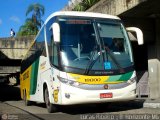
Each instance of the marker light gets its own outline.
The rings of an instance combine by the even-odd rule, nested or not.
[[[130,79],[126,82],[129,84],[133,84],[135,81],[136,83],[137,77],[134,77]]]

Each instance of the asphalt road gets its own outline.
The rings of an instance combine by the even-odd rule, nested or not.
[[[0,85],[0,118],[3,120],[3,119],[7,119],[16,120],[16,119],[21,120],[110,120],[114,119],[121,120],[119,119],[128,120],[138,119],[159,120],[160,118],[160,109],[158,108],[143,108],[143,104],[144,100],[138,100],[127,102],[110,103],[102,104],[90,104],[84,105],[64,106],[59,106],[58,108],[58,112],[54,113],[48,113],[46,108],[44,104],[41,104],[35,103],[30,106],[25,106],[19,95],[19,88],[17,87],[3,85]]]

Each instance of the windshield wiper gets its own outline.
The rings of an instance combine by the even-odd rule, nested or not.
[[[94,51],[92,54],[90,61],[89,61],[85,70],[84,74],[88,74],[89,70],[92,68],[95,63],[99,58],[101,54],[101,52],[98,52],[97,56],[95,57],[97,58],[94,58],[97,52],[96,47],[95,47],[93,51]]]
[[[99,52],[98,53],[95,59],[94,56],[96,55],[97,51],[93,51],[95,52],[93,53],[91,59],[88,63],[84,73],[85,74],[87,75],[89,72],[89,70],[91,70],[93,66],[102,54],[103,56],[105,52],[107,52],[106,55],[108,55],[109,55],[112,60],[120,71],[120,73],[124,73],[124,70],[118,62],[108,47],[106,45],[105,50],[103,50]],[[107,57],[107,62],[108,60],[108,56]]]

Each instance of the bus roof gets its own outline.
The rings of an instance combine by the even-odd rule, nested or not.
[[[99,13],[88,12],[84,12],[70,11],[61,11],[53,13],[46,19],[45,24],[52,18],[56,16],[76,16],[87,17],[91,17],[96,18],[94,17],[98,18],[102,18],[117,19],[121,19],[119,17],[111,15]]]

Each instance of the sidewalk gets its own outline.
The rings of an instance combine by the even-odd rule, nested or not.
[[[146,108],[160,108],[160,98],[156,99],[146,99],[143,104],[143,107]]]

